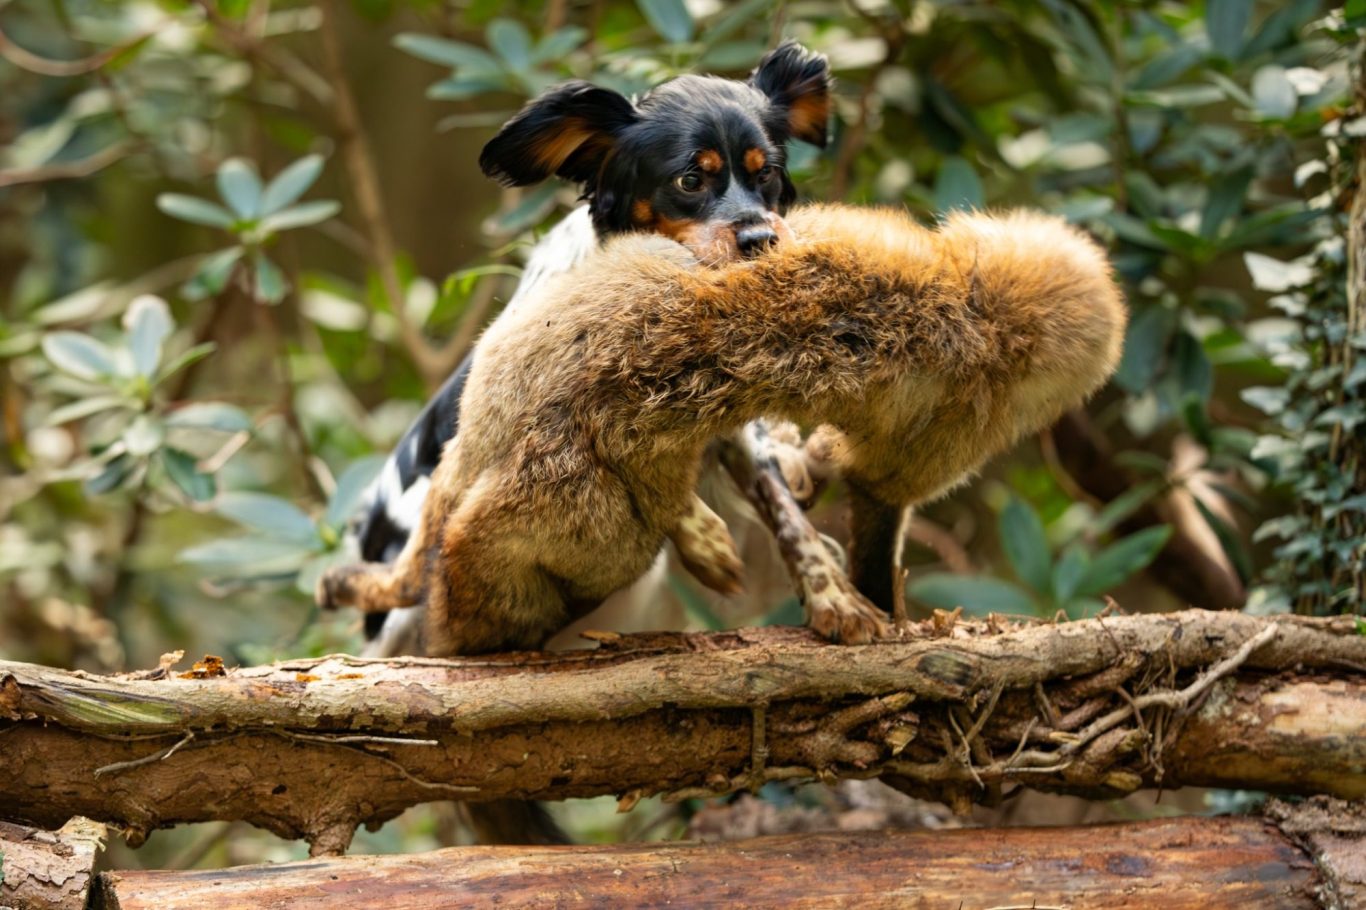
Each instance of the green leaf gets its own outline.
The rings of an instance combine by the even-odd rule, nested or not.
[[[202,359],[212,353],[216,348],[216,344],[212,342],[206,342],[189,349],[173,358],[164,365],[157,378],[157,382],[161,382],[178,371]]]
[[[537,223],[548,214],[555,204],[555,199],[559,189],[554,183],[548,183],[528,193],[513,207],[494,216],[485,223],[484,228],[488,233],[500,236],[519,233]]]
[[[47,417],[45,424],[49,426],[58,426],[106,411],[131,409],[139,406],[137,402],[124,396],[108,395],[81,399],[55,409]]]
[[[1068,38],[1084,69],[1083,74],[1091,82],[1108,85],[1113,76],[1113,63],[1108,49],[1100,37],[1092,22],[1078,6],[1066,0],[1045,0],[1045,4],[1063,32]]]
[[[1188,391],[1183,396],[1180,404],[1182,416],[1193,437],[1204,446],[1209,447],[1212,443],[1212,432],[1204,401],[1198,395]]]
[[[1050,589],[1051,555],[1043,525],[1034,509],[1020,498],[1012,496],[1000,515],[999,531],[1003,548],[1018,578],[1024,582],[1035,591],[1047,595]]]
[[[1015,613],[1035,613],[1036,606],[1029,594],[1014,584],[990,577],[957,575],[950,573],[930,573],[914,580],[907,589],[910,596],[929,606],[950,610],[963,605],[965,612],[975,615],[983,615],[990,612]]]
[[[83,490],[88,495],[100,495],[111,491],[123,485],[126,480],[134,473],[138,464],[136,460],[126,455],[119,455],[106,464],[98,475],[84,481]]]
[[[1205,205],[1202,211],[1199,232],[1201,237],[1211,241],[1218,236],[1220,227],[1230,218],[1238,214],[1242,209],[1244,199],[1253,176],[1253,170],[1250,166],[1225,173],[1218,177],[1210,187]]]
[[[279,211],[262,219],[260,226],[262,230],[274,233],[319,223],[336,215],[341,209],[340,203],[333,200],[319,200],[302,203]]]
[[[165,437],[165,426],[159,419],[149,414],[138,414],[124,431],[121,438],[127,452],[132,456],[141,457],[151,455],[163,444]]]
[[[1287,119],[1295,112],[1298,96],[1283,67],[1276,65],[1267,65],[1258,69],[1254,74],[1251,86],[1253,99],[1257,112],[1268,118],[1279,119]]]
[[[1256,289],[1272,293],[1281,293],[1310,284],[1315,276],[1311,266],[1301,260],[1281,261],[1259,253],[1248,252],[1244,254],[1244,261]]]
[[[1098,595],[1108,592],[1151,563],[1171,536],[1172,527],[1165,525],[1146,529],[1124,538],[1108,547],[1093,558],[1079,581],[1075,593],[1083,596]]]
[[[157,207],[165,214],[186,222],[225,229],[230,229],[237,221],[230,212],[217,204],[192,196],[170,193],[162,193],[156,199]]]
[[[245,432],[252,428],[252,421],[239,407],[219,402],[195,402],[175,410],[165,418],[166,427],[178,429],[210,430],[227,433]]]
[[[181,561],[209,569],[254,577],[266,577],[295,572],[317,553],[314,548],[302,546],[295,542],[256,537],[244,537],[218,540],[186,549],[178,555]]]
[[[242,247],[234,246],[209,255],[201,260],[195,272],[182,289],[182,293],[190,300],[200,300],[217,295],[224,290],[232,274],[233,269],[240,260],[244,252]]]
[[[125,316],[125,323],[128,333],[128,345],[135,369],[139,375],[150,378],[154,376],[161,359],[163,341],[174,331],[174,324],[165,301],[153,295],[141,295],[131,302]]]
[[[102,281],[74,292],[44,305],[32,314],[33,321],[40,325],[53,325],[87,320],[98,316],[108,300],[117,290],[116,285],[110,281]]]
[[[333,528],[340,529],[349,521],[356,511],[363,493],[378,476],[386,460],[383,456],[374,456],[356,460],[345,469],[337,479],[336,488],[328,504],[323,522]]]
[[[1236,59],[1243,46],[1244,37],[1250,18],[1253,4],[1251,0],[1207,0],[1205,18],[1205,23],[1211,46],[1215,53],[1227,59]]]
[[[531,64],[537,64],[557,62],[580,46],[588,37],[588,30],[575,26],[566,26],[550,34],[544,36],[537,44],[531,55]]]
[[[1222,518],[1217,515],[1196,495],[1191,495],[1205,521],[1214,532],[1224,552],[1229,559],[1242,582],[1247,585],[1253,576],[1253,568],[1251,558],[1237,531]]]
[[[1077,593],[1078,588],[1087,572],[1089,564],[1088,554],[1079,546],[1073,545],[1066,548],[1053,568],[1052,587],[1054,594],[1054,603],[1060,605],[1070,602]]]
[[[486,33],[489,47],[500,56],[509,69],[518,72],[530,69],[532,46],[530,36],[524,26],[518,21],[505,18],[496,18],[489,23]]]
[[[473,45],[434,36],[412,33],[401,33],[395,37],[393,42],[396,47],[418,58],[457,69],[468,69],[484,72],[495,72],[500,69],[499,61],[486,51]]]
[[[1200,341],[1186,331],[1180,331],[1176,334],[1172,349],[1172,369],[1181,397],[1190,394],[1197,396],[1201,402],[1209,401],[1213,386],[1213,367]]]
[[[191,455],[179,449],[167,447],[160,451],[160,458],[168,476],[185,495],[194,502],[204,502],[212,499],[216,490],[216,481],[212,475],[199,471],[196,459]]]
[[[451,77],[433,84],[427,89],[426,96],[433,100],[465,100],[490,92],[508,89],[510,85],[507,79],[500,76],[479,75],[473,76],[460,75]]]
[[[254,164],[240,157],[226,159],[219,168],[216,176],[219,193],[228,206],[241,220],[251,220],[259,216],[261,207],[262,185]]]
[[[675,44],[686,42],[693,36],[694,21],[683,0],[637,0],[637,4],[643,16],[655,31],[668,42]]]
[[[1127,331],[1120,365],[1114,376],[1115,382],[1126,391],[1137,395],[1150,387],[1160,365],[1167,346],[1173,323],[1173,313],[1161,305],[1150,305],[1138,311],[1129,324]]]
[[[710,46],[714,46],[750,23],[758,20],[773,4],[775,0],[742,0],[742,2],[723,4],[705,30],[702,38]]]
[[[313,154],[299,159],[291,164],[277,175],[264,190],[260,203],[260,216],[265,217],[274,214],[297,200],[316,182],[322,171],[324,160],[321,155]]]
[[[116,356],[113,350],[98,340],[86,334],[72,331],[56,331],[43,336],[42,349],[47,358],[60,370],[81,379],[93,381],[118,374]]]
[[[708,72],[724,72],[749,70],[758,62],[768,48],[765,43],[758,41],[734,41],[714,44],[698,59],[696,65],[698,69]]]
[[[1258,409],[1269,416],[1275,416],[1283,412],[1291,401],[1291,391],[1282,387],[1248,387],[1240,391],[1240,397],[1248,404]]]
[[[980,209],[984,202],[984,194],[982,182],[970,163],[964,157],[953,155],[944,159],[937,174],[933,192],[936,211],[945,212],[957,209]]]
[[[1088,527],[1089,532],[1096,535],[1108,533],[1139,510],[1156,495],[1167,487],[1165,480],[1149,480],[1137,484],[1106,504],[1097,514],[1094,520]]]
[[[1204,55],[1200,48],[1189,44],[1180,44],[1157,56],[1139,69],[1129,82],[1129,89],[1139,91],[1156,89],[1166,85],[1178,78],[1202,60]]]
[[[281,498],[267,494],[251,492],[226,492],[219,497],[216,508],[219,513],[245,527],[265,532],[272,538],[300,543],[319,543],[318,531],[314,521],[295,505]]]
[[[288,289],[288,284],[281,270],[269,259],[263,255],[258,255],[255,260],[253,285],[256,297],[261,300],[271,304],[278,304],[284,297]]]

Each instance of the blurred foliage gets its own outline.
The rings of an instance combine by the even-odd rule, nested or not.
[[[1096,491],[1048,435],[992,465],[987,479],[924,511],[927,532],[910,551],[912,596],[923,606],[1083,616],[1115,590],[1128,609],[1180,605],[1157,580],[1181,573],[1179,542],[1205,547],[1256,609],[1359,610],[1366,501],[1362,454],[1366,337],[1347,315],[1345,238],[1363,113],[1351,107],[1349,53],[1363,23],[1359,1],[1342,10],[1315,0],[1171,2],[948,0],[878,3],[681,0],[314,0],[58,0],[0,6],[0,471],[0,656],[106,669],[151,664],[162,650],[215,651],[245,661],[358,646],[356,617],[317,618],[306,595],[318,570],[347,554],[343,527],[383,454],[510,291],[524,250],[577,199],[560,184],[501,192],[476,175],[478,147],[525,100],[562,78],[586,78],[629,94],[688,70],[741,76],[784,35],[828,54],[837,79],[831,147],[794,146],[788,166],[806,197],[906,206],[929,221],[950,208],[1036,205],[1064,216],[1103,240],[1126,287],[1132,316],[1120,372],[1083,418],[1116,491]],[[708,625],[718,618],[680,585],[692,617]],[[834,528],[839,498],[832,494],[816,517]],[[768,618],[791,619],[790,602]]]

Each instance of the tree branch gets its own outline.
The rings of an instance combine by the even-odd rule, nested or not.
[[[307,837],[317,853],[343,850],[357,824],[383,822],[414,804],[434,799],[557,798],[610,794],[717,795],[774,780],[881,777],[893,786],[965,809],[972,802],[995,803],[1008,785],[1110,797],[1148,786],[1210,785],[1358,797],[1366,793],[1366,644],[1350,617],[1261,619],[1242,615],[1190,611],[1165,615],[1114,617],[1063,624],[949,623],[913,625],[902,640],[861,647],[830,646],[800,628],[608,637],[597,651],[504,655],[468,660],[320,658],[235,670],[222,677],[188,680],[157,671],[140,677],[101,677],[0,662],[0,805],[15,819],[54,827],[77,813],[124,827],[135,844],[156,827],[188,821],[244,819],[287,837]],[[1347,669],[1338,680],[1292,674]]]
[[[41,165],[29,168],[19,168],[0,170],[0,188],[11,186],[61,180],[86,178],[112,165],[139,150],[140,143],[133,141],[118,141],[84,158]]]

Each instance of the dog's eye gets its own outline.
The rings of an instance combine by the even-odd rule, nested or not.
[[[683,191],[689,193],[699,192],[703,187],[703,180],[701,176],[695,172],[687,172],[676,178],[674,182],[677,187]]]
[[[756,174],[756,181],[761,185],[770,183],[775,177],[777,172],[774,166],[769,165],[761,168]]]

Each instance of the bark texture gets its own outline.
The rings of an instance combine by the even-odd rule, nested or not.
[[[1179,818],[1147,822],[1064,828],[964,829],[936,832],[897,831],[795,835],[714,844],[674,843],[580,847],[468,847],[407,856],[360,856],[199,872],[119,872],[102,874],[93,910],[169,910],[209,907],[224,910],[270,907],[282,910],[374,905],[399,910],[497,905],[502,908],[583,906],[805,908],[962,908],[966,910],[1083,907],[1089,910],[1247,910],[1308,910],[1335,906],[1312,854],[1273,824],[1253,818]]]
[[[0,811],[9,818],[52,827],[79,813],[118,825],[135,844],[158,826],[211,819],[240,819],[311,843],[315,854],[344,851],[357,824],[379,824],[418,802],[441,799],[548,798],[619,794],[625,809],[648,793],[677,798],[721,794],[778,780],[880,777],[904,790],[966,808],[971,801],[994,803],[1016,786],[1109,797],[1147,786],[1213,785],[1359,798],[1366,794],[1366,641],[1350,618],[1263,618],[1190,611],[1160,616],[1121,616],[1063,624],[965,623],[948,616],[906,630],[899,640],[858,647],[827,645],[802,629],[765,629],[713,634],[603,635],[595,651],[457,660],[321,658],[225,672],[211,664],[185,680],[163,669],[139,676],[101,677],[0,662]]]
[[[93,867],[97,856],[103,845],[105,826],[77,817],[55,832],[0,822],[0,907],[4,910],[82,910],[86,907],[86,897],[94,878]]]

